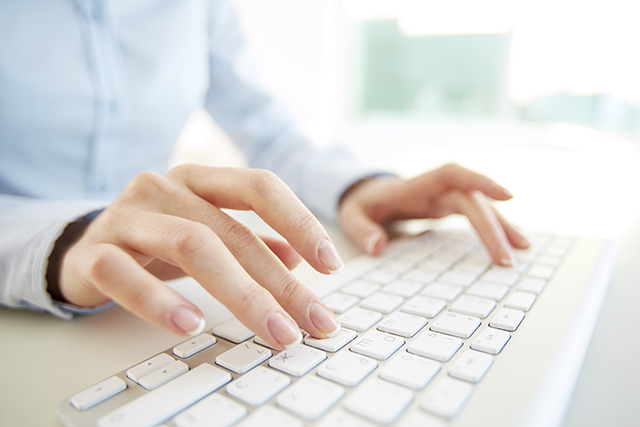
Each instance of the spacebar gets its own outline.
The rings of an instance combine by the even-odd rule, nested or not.
[[[231,375],[226,372],[207,363],[203,363],[180,377],[153,391],[140,397],[99,419],[97,423],[98,427],[110,427],[114,426],[123,427],[130,426],[135,427],[154,426],[170,418],[192,404],[231,381]]]

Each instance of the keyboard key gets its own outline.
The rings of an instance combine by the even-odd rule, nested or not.
[[[493,300],[467,295],[463,295],[451,305],[450,310],[459,313],[477,317],[483,319],[487,317],[492,312],[496,305]]]
[[[304,423],[297,418],[283,411],[272,406],[267,405],[260,408],[254,412],[248,417],[241,421],[236,427],[304,427]]]
[[[149,392],[101,418],[97,422],[97,427],[129,427],[152,426],[160,423],[172,417],[197,401],[221,387],[232,379],[230,374],[207,363],[203,363],[180,377],[153,391]]]
[[[80,411],[87,410],[100,403],[119,393],[127,388],[127,384],[120,378],[115,376],[107,379],[93,386],[78,393],[71,397],[70,402],[73,407]]]
[[[400,312],[395,312],[379,323],[377,329],[386,332],[391,333],[405,337],[412,337],[427,324],[427,319],[422,317]]]
[[[512,336],[505,331],[487,328],[475,339],[471,345],[472,349],[495,355],[500,353],[502,349]]]
[[[327,415],[317,424],[313,427],[375,427],[374,425],[356,416],[350,414],[340,409],[331,412]]]
[[[372,330],[354,341],[354,343],[350,346],[350,350],[356,353],[371,357],[380,360],[386,360],[406,342],[397,336],[380,332],[376,330]]]
[[[443,362],[445,362],[451,359],[463,344],[462,340],[458,338],[426,331],[409,344],[407,350],[408,352]]]
[[[514,269],[510,268],[497,268],[493,267],[483,275],[481,279],[484,281],[507,285],[508,286],[512,286],[516,282],[520,275],[520,273]]]
[[[211,394],[177,416],[173,421],[174,427],[230,427],[241,419],[245,417],[247,413],[246,408],[230,399],[219,394]]]
[[[270,358],[272,354],[271,351],[255,344],[249,342],[238,345],[231,349],[221,354],[216,357],[216,363],[238,374],[243,374],[264,361]]]
[[[541,293],[544,288],[545,288],[547,281],[543,279],[530,277],[524,277],[519,283],[517,289],[520,291],[533,293],[537,295]]]
[[[399,416],[413,399],[414,393],[405,388],[399,386],[376,378],[372,378],[354,391],[346,400],[344,405],[347,410],[372,421],[381,424],[389,424],[399,417]]]
[[[476,383],[480,381],[493,362],[493,357],[490,355],[471,350],[468,350],[458,358],[448,372],[450,376],[472,383]]]
[[[372,310],[377,311],[381,313],[389,313],[392,311],[404,302],[404,298],[394,295],[388,294],[381,292],[377,292],[369,297],[362,301],[360,305],[363,308]]]
[[[166,353],[162,353],[128,370],[127,373],[127,377],[136,382],[139,382],[140,379],[174,362],[176,360]]]
[[[426,268],[418,268],[409,271],[402,275],[402,278],[418,282],[424,285],[428,284],[435,280],[439,276],[440,272]]]
[[[301,379],[277,396],[276,400],[277,404],[295,414],[307,419],[316,419],[329,410],[345,393],[343,388],[328,381],[314,376],[308,376]]]
[[[440,369],[440,364],[430,360],[404,352],[396,355],[380,370],[379,375],[383,379],[417,390],[422,389],[430,382]]]
[[[505,308],[502,308],[496,315],[489,323],[490,327],[503,330],[512,332],[516,330],[524,318],[524,314],[522,311]]]
[[[181,358],[186,358],[192,356],[192,355],[209,347],[216,343],[216,338],[209,334],[202,334],[198,336],[190,339],[184,342],[173,348],[173,353],[177,356]]]
[[[361,280],[355,280],[347,285],[341,289],[341,292],[347,294],[359,297],[360,298],[365,298],[369,296],[380,289],[381,285],[377,283],[369,281]]]
[[[460,286],[453,285],[436,282],[431,284],[426,287],[421,291],[421,295],[441,299],[447,301],[451,301],[457,297],[463,290],[464,288]]]
[[[147,390],[153,390],[161,386],[183,374],[189,371],[189,367],[184,362],[178,361],[174,361],[174,362],[142,378],[138,383]]]
[[[526,275],[530,277],[534,277],[542,279],[549,280],[553,274],[555,270],[554,268],[546,265],[535,264],[527,271]]]
[[[414,412],[403,418],[398,427],[447,427],[443,420],[424,413],[418,412]]]
[[[431,325],[430,329],[436,332],[440,332],[446,334],[455,336],[461,338],[469,338],[481,324],[480,320],[478,318],[452,312],[446,312],[439,316]]]
[[[514,292],[503,305],[507,308],[523,311],[525,312],[530,310],[536,299],[536,295],[532,293],[524,292]]]
[[[382,315],[377,312],[356,307],[338,317],[338,320],[342,326],[356,331],[362,332],[367,330],[381,319],[382,319]]]
[[[473,386],[464,382],[450,378],[444,378],[432,387],[420,402],[421,408],[426,411],[435,415],[445,418],[452,418],[460,411],[473,391]]]
[[[234,318],[220,325],[213,329],[214,334],[237,344],[238,344],[254,336],[255,334],[238,320]]]
[[[392,282],[388,285],[383,288],[383,292],[390,294],[396,295],[401,297],[408,298],[413,296],[420,291],[424,286],[420,283],[415,281],[403,279],[399,279]]]
[[[364,275],[363,279],[385,285],[396,279],[400,276],[400,272],[396,270],[392,269],[378,268]]]
[[[438,279],[439,282],[456,285],[464,287],[468,287],[477,280],[477,275],[466,271],[458,270],[452,270],[442,274]]]
[[[428,318],[433,318],[446,307],[446,303],[444,300],[418,295],[411,299],[402,306],[400,310],[404,312]]]
[[[495,283],[482,281],[478,281],[473,285],[469,288],[466,294],[479,297],[484,298],[490,299],[494,301],[500,301],[506,295],[510,288],[506,285]]]
[[[318,368],[317,375],[331,380],[346,386],[354,386],[358,384],[378,366],[377,362],[372,359],[368,358],[349,352],[340,352]]]
[[[346,329],[341,329],[336,336],[330,338],[318,339],[308,336],[310,337],[305,338],[304,343],[310,346],[329,352],[335,352],[339,350],[354,339],[356,338],[357,334],[353,331]]]
[[[343,313],[351,307],[360,301],[358,297],[352,295],[348,295],[340,293],[333,293],[323,299],[323,302],[335,313]]]
[[[288,386],[291,382],[290,378],[273,370],[260,366],[231,382],[226,388],[227,393],[251,405],[258,406],[263,404],[269,400],[279,392]]]
[[[298,345],[291,349],[283,350],[269,361],[269,366],[294,376],[302,376],[310,370],[326,359],[327,355],[323,352],[304,345]]]

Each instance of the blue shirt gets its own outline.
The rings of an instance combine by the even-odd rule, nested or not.
[[[340,194],[353,182],[373,172],[355,162],[348,154],[337,148],[318,150],[298,129],[280,105],[262,91],[254,74],[229,0],[0,0],[0,231],[0,304],[17,307],[26,306],[68,317],[70,311],[53,304],[46,291],[46,264],[54,242],[68,223],[94,209],[105,206],[142,170],[166,174],[174,143],[188,116],[196,109],[205,108],[245,154],[250,166],[269,169],[277,173],[313,212],[327,219],[334,219]]]

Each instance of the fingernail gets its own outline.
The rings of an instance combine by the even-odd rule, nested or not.
[[[197,314],[192,309],[182,306],[175,309],[171,317],[172,322],[179,328],[190,335],[193,336],[200,334],[204,329],[206,324],[204,318]]]
[[[512,250],[510,245],[504,239],[499,236],[496,240],[495,248],[499,258],[501,265],[508,267],[512,267],[516,264],[516,260],[515,255]]]
[[[302,342],[302,335],[298,327],[295,325],[288,319],[280,313],[274,312],[269,316],[268,323],[268,328],[274,338],[283,346],[287,349],[294,347]]]
[[[332,274],[336,274],[340,272],[344,268],[344,264],[339,254],[333,245],[329,241],[328,239],[324,238],[319,243],[317,252],[319,260],[324,266]]]
[[[309,311],[309,316],[311,321],[316,328],[330,338],[335,336],[339,333],[341,326],[331,311],[321,304],[315,302],[311,304]]]
[[[518,229],[514,227],[514,229],[516,232],[517,237],[519,242],[519,245],[524,248],[528,248],[531,245],[529,241]]]
[[[366,241],[365,246],[365,250],[367,254],[374,254],[375,252],[376,247],[378,243],[381,239],[381,235],[379,233],[375,232],[369,236]]]
[[[507,189],[506,188],[499,185],[498,184],[499,189],[507,196],[511,198],[515,196]]]

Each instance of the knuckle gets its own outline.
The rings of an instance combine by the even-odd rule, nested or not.
[[[222,239],[226,246],[234,253],[241,253],[251,252],[262,247],[262,242],[249,228],[242,224],[234,221],[224,232],[222,236]]]
[[[250,172],[247,177],[247,186],[253,191],[259,194],[263,194],[272,192],[282,188],[284,184],[281,180],[275,173],[265,170],[257,169]]]
[[[305,235],[317,228],[319,225],[315,217],[309,213],[305,212],[296,216],[293,222],[296,232],[300,235]]]
[[[176,229],[169,243],[169,250],[180,258],[191,257],[204,250],[204,249],[211,241],[212,232],[206,225],[193,222]]]
[[[258,307],[264,307],[264,294],[266,291],[262,288],[256,285],[244,287],[242,291],[236,299],[238,307],[241,313],[248,313],[255,310]]]
[[[306,297],[306,288],[294,277],[290,274],[286,274],[280,282],[277,298],[281,305],[286,306],[294,306]]]
[[[88,273],[92,280],[92,281],[100,283],[105,281],[109,276],[111,271],[112,259],[111,253],[107,248],[102,248],[98,250],[94,250],[94,253],[89,257],[88,268]]]
[[[166,192],[169,188],[169,182],[164,176],[151,172],[142,172],[134,177],[126,188],[123,193],[126,196],[136,199],[148,198],[152,194],[160,192]]]

